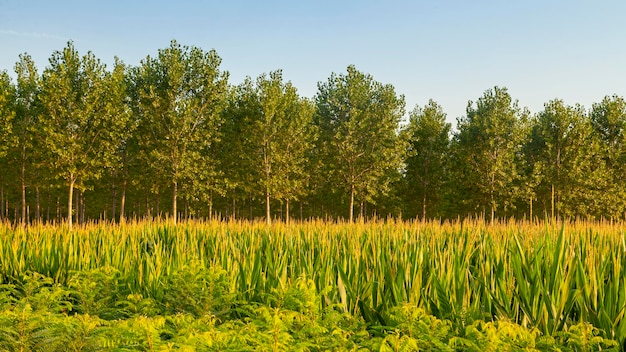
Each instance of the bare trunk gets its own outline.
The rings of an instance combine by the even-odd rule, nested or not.
[[[349,218],[349,222],[352,223],[354,222],[354,205],[355,189],[354,184],[352,184],[350,190],[350,203]]]
[[[426,192],[424,192],[422,200],[422,221],[425,221],[426,219],[426,207],[427,201]]]
[[[71,231],[72,227],[72,209],[74,198],[73,194],[75,181],[73,175],[70,175],[69,185],[68,206],[67,221],[68,227]]]
[[[533,197],[530,197],[529,206],[529,212],[530,212],[529,214],[531,223],[533,220]]]
[[[4,201],[4,185],[1,185],[0,188],[0,219],[3,219],[5,214]]]
[[[82,226],[85,222],[85,207],[84,196],[84,192],[82,189],[79,193],[80,207],[80,223]]]
[[[266,224],[271,224],[271,219],[270,198],[269,190],[266,189]]]
[[[301,199],[299,202],[300,218],[300,222],[303,222],[303,203]]]
[[[116,190],[115,181],[112,181],[111,188],[111,220],[114,221],[116,220],[116,195],[117,197]]]
[[[253,209],[252,196],[250,193],[249,198],[249,205],[248,203],[249,211],[249,220],[252,221],[253,219]]]
[[[35,187],[36,195],[36,201],[35,218],[37,223],[41,222],[41,215],[40,196],[40,190],[39,186],[37,186]]]
[[[209,192],[209,209],[208,216],[209,220],[212,220],[213,218],[213,192],[211,189]]]
[[[551,186],[551,218],[554,219],[555,215],[555,188],[553,183]]]
[[[493,225],[495,218],[495,202],[494,198],[493,189],[490,192],[490,207],[491,205],[490,213],[491,211],[490,220]]]
[[[50,184],[48,184],[47,191],[47,196],[48,194],[47,201],[46,218],[46,222],[49,223],[51,219],[50,218],[51,201]]]
[[[285,222],[288,224],[290,220],[290,211],[289,207],[290,203],[289,199],[286,199],[286,201]]]
[[[362,200],[360,203],[360,208],[359,215],[361,219],[361,221],[363,221],[365,216],[365,212],[364,203]]]
[[[175,225],[177,221],[177,185],[178,187],[177,181],[174,181],[173,184],[173,191],[172,210],[172,220]]]
[[[124,180],[122,184],[122,191],[120,203],[120,209],[119,213],[120,219],[120,223],[125,222],[125,207],[126,193],[127,181],[125,177]]]
[[[20,173],[21,185],[21,219],[22,225],[26,225],[27,222],[26,217],[26,194],[25,173],[24,151],[23,149],[22,154],[22,160]]]

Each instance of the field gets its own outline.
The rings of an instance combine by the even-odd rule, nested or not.
[[[513,221],[491,224],[480,221],[436,222],[375,222],[351,225],[312,221],[287,225],[238,222],[187,222],[175,226],[165,222],[143,222],[123,224],[90,224],[70,230],[61,226],[34,225],[25,229],[0,224],[0,350],[19,351],[161,350],[252,351],[300,350],[393,351],[434,350],[450,351],[545,350],[582,351],[621,350],[626,336],[626,236],[624,223],[533,223]]]

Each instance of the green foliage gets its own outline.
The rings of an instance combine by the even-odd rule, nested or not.
[[[61,228],[43,227],[0,231],[0,266],[3,279],[0,291],[0,350],[143,350],[270,351],[383,350],[494,351],[505,350],[550,351],[618,350],[626,334],[623,252],[623,237],[614,225],[566,224],[559,226],[518,224],[490,225],[467,223],[452,225],[413,223],[332,225],[319,223],[297,225],[203,224],[168,225],[128,224],[115,228],[100,225],[67,233]],[[50,273],[48,264],[62,262],[57,266],[68,271],[55,279],[24,268]],[[41,258],[53,240],[64,254],[51,261]],[[19,246],[27,236],[36,246]]]
[[[172,217],[175,221],[178,215],[177,202],[178,193],[182,190],[186,199],[194,199],[206,194],[215,184],[207,181],[219,176],[211,149],[220,137],[218,129],[222,122],[221,112],[225,102],[228,74],[220,71],[219,66],[222,60],[214,50],[206,52],[196,47],[182,46],[173,40],[169,47],[159,50],[157,57],[153,58],[149,56],[141,62],[135,76],[138,101],[137,108],[141,121],[138,132],[142,136],[138,140],[145,153],[144,164],[149,167],[150,174],[147,180],[153,184],[155,180],[169,183],[172,188]]]
[[[404,194],[406,198],[405,203],[417,209],[410,209],[407,215],[417,214],[423,219],[427,219],[427,212],[430,217],[437,214],[437,208],[441,206],[442,194],[441,190],[445,184],[448,167],[446,159],[449,151],[451,125],[446,122],[446,115],[438,104],[432,100],[423,108],[417,107],[410,114],[409,125],[405,131],[408,135],[408,155],[406,159],[406,172],[405,176],[407,189]]]
[[[537,186],[539,200],[543,203],[546,213],[552,217],[571,216],[575,214],[586,217],[592,217],[596,215],[596,201],[602,199],[600,193],[602,189],[606,190],[606,182],[611,179],[606,177],[606,167],[600,153],[598,141],[593,139],[591,124],[582,106],[566,106],[562,100],[553,100],[545,105],[545,109],[537,115],[533,128],[533,138],[532,142],[536,151],[536,162],[543,174],[542,182]]]
[[[397,96],[392,85],[384,85],[374,80],[372,76],[359,71],[353,66],[348,66],[346,74],[332,74],[327,82],[319,83],[316,98],[316,110],[315,121],[320,130],[319,148],[322,162],[327,172],[324,177],[336,182],[332,185],[350,195],[349,221],[353,222],[354,199],[373,203],[379,194],[388,194],[393,172],[400,168],[405,145],[403,140],[398,137],[399,122],[403,115],[405,105],[403,96]]]
[[[16,95],[15,88],[10,79],[6,71],[0,71],[0,158],[3,158],[6,154],[8,148],[13,142],[12,128],[13,120],[15,117],[15,112],[14,105],[16,100],[15,93]]]
[[[210,315],[218,317],[230,314],[230,310],[234,302],[234,296],[230,291],[230,284],[229,277],[223,269],[211,267],[206,269],[197,262],[193,262],[189,265],[185,265],[178,270],[167,277],[164,289],[164,294],[161,300],[161,304],[165,306],[164,311],[169,314],[182,313],[188,313],[197,317],[206,315]]]
[[[297,91],[291,82],[283,82],[282,71],[273,71],[268,76],[264,74],[258,77],[255,83],[249,78],[235,89],[234,95],[226,112],[226,135],[225,142],[231,155],[236,154],[240,157],[227,163],[230,167],[228,174],[231,181],[238,190],[256,197],[260,196],[266,203],[266,220],[269,224],[271,218],[270,199],[285,201],[300,199],[306,193],[307,177],[307,156],[312,148],[315,137],[315,129],[312,123],[313,105],[309,101],[298,96]]]
[[[495,87],[491,90],[487,90],[475,103],[469,102],[467,110],[467,116],[459,119],[452,145],[452,155],[454,168],[453,175],[454,179],[459,188],[456,195],[460,197],[460,201],[466,204],[468,212],[481,213],[493,221],[497,215],[502,216],[511,210],[518,195],[517,182],[521,176],[517,164],[517,157],[520,153],[523,135],[521,127],[523,113],[519,108],[517,102],[513,101],[506,88]]]
[[[120,70],[116,68],[113,74],[106,71],[105,66],[90,52],[81,57],[71,41],[64,50],[54,52],[50,60],[50,65],[44,70],[42,81],[41,101],[45,111],[45,118],[41,119],[43,138],[51,155],[56,175],[66,181],[69,187],[68,206],[68,226],[72,226],[73,187],[78,186],[84,190],[87,182],[100,177],[104,167],[110,166],[114,159],[115,152],[120,142],[120,135],[125,127],[126,116],[121,112],[125,109],[119,102],[124,101],[124,91],[119,89],[114,83],[120,80]]]
[[[626,198],[626,187],[623,181],[626,176],[626,102],[623,97],[613,96],[604,98],[600,103],[594,103],[589,114],[594,133],[593,137],[597,139],[598,153],[594,159],[596,163],[600,155],[606,167],[603,173],[594,178],[593,182],[601,182],[603,195],[592,199],[596,206],[594,213],[608,217],[619,218],[626,212],[626,205],[621,200]],[[596,194],[589,197],[599,196]]]

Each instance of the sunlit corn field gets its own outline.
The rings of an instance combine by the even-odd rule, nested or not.
[[[363,319],[368,325],[389,326],[392,310],[406,303],[440,319],[445,319],[462,328],[477,320],[510,322],[546,335],[554,335],[578,323],[587,322],[597,328],[601,336],[623,343],[626,336],[626,236],[624,224],[579,222],[551,223],[508,222],[489,224],[481,221],[431,222],[374,222],[350,225],[313,221],[301,223],[265,225],[260,223],[234,222],[190,222],[174,225],[164,222],[143,222],[123,224],[89,224],[69,231],[61,226],[32,226],[25,228],[0,225],[0,278],[3,284],[18,284],[27,274],[35,272],[51,278],[57,283],[70,286],[77,273],[104,267],[116,272],[116,283],[135,295],[163,303],[172,275],[189,272],[177,285],[191,285],[199,268],[221,268],[228,287],[221,287],[219,293],[231,297],[230,302],[255,302],[271,306],[279,293],[299,280],[312,282],[319,297],[317,310],[331,306]],[[207,285],[190,289],[189,296],[195,290],[218,289]]]

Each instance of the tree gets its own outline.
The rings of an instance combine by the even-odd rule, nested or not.
[[[519,171],[517,167],[516,159],[520,153],[523,135],[520,126],[522,113],[517,104],[511,98],[506,88],[496,87],[487,91],[474,103],[470,101],[467,108],[467,116],[458,120],[457,130],[453,139],[456,172],[455,178],[462,188],[462,193],[458,195],[475,210],[481,209],[489,209],[491,222],[495,219],[497,211],[501,209],[505,211],[513,206],[518,190]]]
[[[626,102],[623,97],[615,95],[604,97],[600,103],[593,104],[590,114],[590,118],[593,129],[602,149],[602,158],[606,165],[610,174],[610,190],[608,188],[601,199],[606,201],[605,208],[605,212],[607,216],[616,217],[623,217],[626,212],[626,185],[623,181],[626,177]]]
[[[438,104],[431,99],[422,109],[418,105],[410,114],[409,125],[407,129],[408,137],[408,156],[406,160],[406,172],[405,176],[408,187],[406,194],[410,199],[418,199],[421,203],[420,211],[422,219],[426,219],[427,209],[434,208],[441,195],[445,180],[446,164],[450,138],[451,124],[446,122],[446,115]]]
[[[250,191],[260,190],[265,200],[266,218],[267,223],[271,223],[271,199],[284,200],[287,204],[287,219],[289,201],[303,195],[305,191],[307,153],[311,149],[314,138],[314,129],[312,124],[313,106],[308,100],[299,97],[295,88],[290,82],[284,83],[281,71],[273,71],[268,76],[264,74],[258,77],[255,85],[249,78],[237,88],[236,109],[231,111],[232,116],[231,121],[240,128],[238,153],[244,167],[240,168],[249,180]],[[248,181],[240,178],[240,184],[246,184]]]
[[[544,174],[538,192],[552,218],[580,216],[591,216],[598,213],[599,207],[595,198],[602,198],[601,190],[607,187],[606,167],[600,155],[600,149],[599,140],[594,137],[591,123],[583,107],[579,105],[571,106],[566,105],[562,100],[553,100],[545,104],[544,110],[538,114],[534,125],[533,142],[539,151],[538,161]]]
[[[14,145],[14,137],[12,133],[12,127],[15,114],[15,88],[8,75],[5,71],[1,71],[0,74],[0,163],[8,161],[5,159],[9,146]],[[0,219],[6,215],[5,202],[5,171],[0,176]]]
[[[346,74],[337,75],[333,73],[326,83],[318,82],[318,92],[316,96],[316,108],[315,121],[320,130],[319,147],[328,170],[330,177],[338,187],[349,193],[349,221],[354,222],[354,204],[355,198],[373,203],[376,195],[388,193],[392,174],[389,170],[400,170],[405,145],[398,135],[399,123],[404,113],[404,96],[397,96],[392,85],[384,85],[374,80],[371,75],[360,72],[353,66],[349,66]]]
[[[5,157],[9,146],[13,143],[12,126],[15,115],[15,87],[12,83],[6,71],[1,71],[0,74],[0,147],[0,158]]]
[[[21,220],[23,224],[27,224],[26,186],[32,182],[39,183],[39,181],[34,179],[36,174],[41,178],[44,172],[39,168],[35,171],[35,158],[42,159],[42,148],[41,143],[39,143],[40,131],[37,125],[40,119],[41,107],[39,96],[41,89],[41,80],[34,62],[28,54],[22,54],[15,66],[15,70],[17,77],[17,91],[16,98],[17,112],[14,126],[14,134],[17,138],[14,147],[13,159],[19,167],[19,175],[21,194]],[[39,220],[39,198],[37,198],[37,220]],[[39,195],[38,188],[37,186],[37,195]]]
[[[125,196],[128,170],[128,152],[130,140],[133,136],[138,122],[132,112],[132,97],[134,92],[129,72],[129,68],[116,57],[113,69],[108,77],[107,99],[111,104],[108,108],[114,117],[115,128],[118,132],[115,137],[114,148],[107,170],[111,184],[111,216],[114,221],[116,219],[117,189],[116,184],[119,180],[122,184],[122,192],[120,200],[119,216],[120,222],[124,221]]]
[[[117,79],[105,70],[105,66],[90,52],[81,57],[70,41],[63,51],[55,51],[50,59],[50,64],[43,73],[41,99],[45,112],[45,117],[41,121],[45,142],[53,158],[52,162],[59,175],[68,183],[68,227],[72,227],[74,189],[78,185],[83,188],[85,183],[100,176],[104,167],[109,166],[118,143],[123,124],[118,110],[122,102],[119,97],[111,92],[111,81]]]
[[[147,161],[153,176],[167,180],[172,187],[172,218],[175,223],[178,216],[177,202],[181,183],[186,183],[185,196],[190,197],[207,191],[199,181],[201,175],[215,173],[215,165],[209,157],[211,154],[209,150],[219,138],[218,129],[221,123],[221,112],[226,94],[228,74],[220,72],[219,67],[221,60],[215,51],[206,52],[198,48],[179,45],[176,41],[172,41],[169,48],[159,50],[157,58],[148,57],[142,61],[138,73],[139,105],[142,117],[141,128],[146,138],[142,142],[142,147],[147,153]]]

